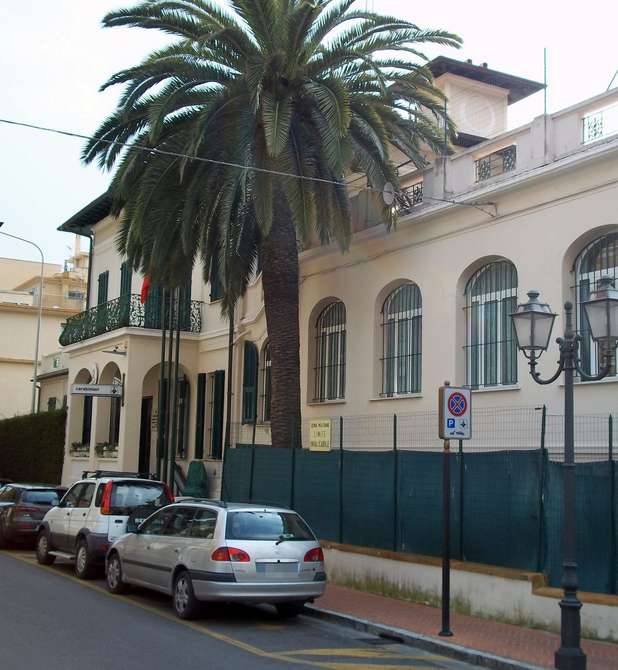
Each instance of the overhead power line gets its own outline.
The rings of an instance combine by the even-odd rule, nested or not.
[[[247,171],[251,171],[285,177],[345,187],[359,192],[373,192],[382,195],[385,191],[367,186],[354,186],[352,182],[337,181],[297,174],[245,165],[233,162],[219,160],[196,156],[135,144],[113,140],[102,139],[73,131],[68,131],[30,123],[0,118],[0,123],[13,126],[21,127],[78,139],[99,141],[111,145],[125,147],[130,150],[136,150],[162,155],[236,168]],[[495,215],[480,208],[483,206],[495,206],[495,203],[467,203],[424,195],[424,199],[475,208],[495,219]],[[395,192],[401,195],[405,194],[405,189]]]

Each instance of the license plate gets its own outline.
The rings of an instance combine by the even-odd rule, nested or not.
[[[298,572],[298,563],[294,562],[289,563],[267,562],[256,563],[256,572],[259,574],[293,574]]]

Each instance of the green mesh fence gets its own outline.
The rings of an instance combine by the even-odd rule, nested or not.
[[[239,446],[226,450],[222,494],[225,500],[261,502],[295,507],[320,538],[355,545],[437,556],[442,552],[442,480],[443,454],[435,436],[435,413],[428,414],[348,418],[332,421],[331,451],[325,453],[299,449],[274,449],[268,446]],[[562,555],[563,417],[547,416],[547,423],[539,411],[520,409],[477,413],[475,439],[458,450],[456,442],[450,455],[451,557],[480,563],[545,572],[551,585],[560,587]],[[618,591],[618,558],[616,548],[618,533],[618,470],[608,445],[608,417],[578,417],[576,437],[578,577],[582,590],[614,593]],[[505,430],[504,445],[496,439],[495,429]]]
[[[318,536],[322,539],[334,541],[340,541],[340,499],[339,470],[340,456],[339,452],[321,453],[304,450],[297,450],[295,468],[294,508],[299,512]]]

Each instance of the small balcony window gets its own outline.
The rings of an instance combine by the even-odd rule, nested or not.
[[[507,172],[515,170],[516,166],[516,145],[512,145],[498,151],[494,152],[475,161],[475,182],[484,181]]]

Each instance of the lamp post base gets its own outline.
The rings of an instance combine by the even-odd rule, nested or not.
[[[581,603],[574,592],[567,591],[560,602],[561,614],[561,645],[555,654],[555,668],[559,670],[586,670],[587,664],[586,656],[581,648],[580,615]],[[566,568],[572,568],[572,564],[567,564]]]

